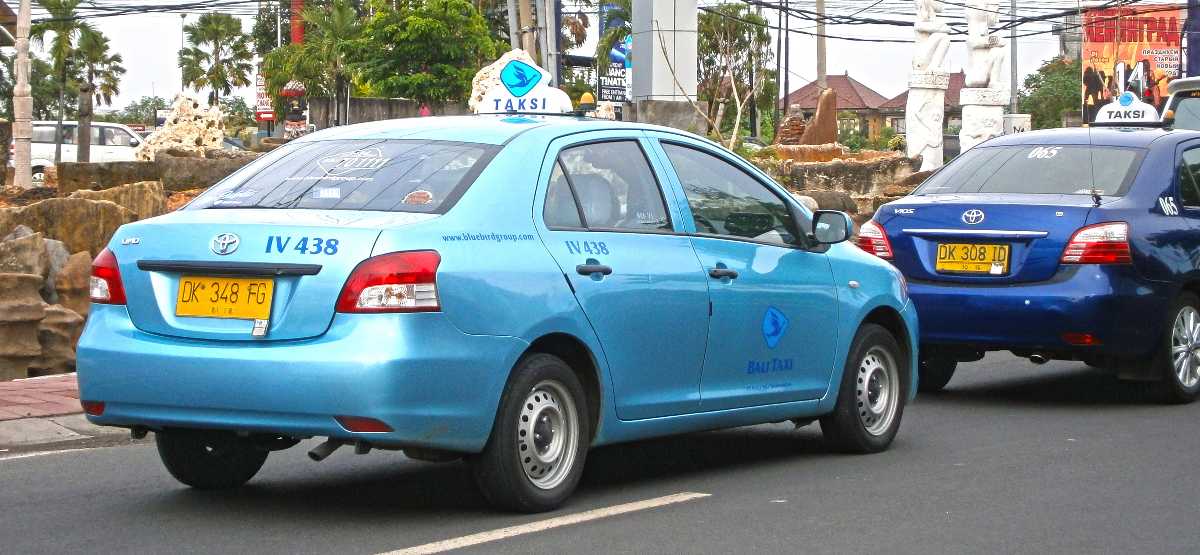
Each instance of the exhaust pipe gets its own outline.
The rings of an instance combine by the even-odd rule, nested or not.
[[[1040,365],[1044,364],[1049,361],[1048,357],[1042,354],[1033,354],[1029,356],[1029,360],[1036,365]]]
[[[342,440],[329,439],[308,452],[308,456],[314,461],[319,462],[325,459],[332,454],[332,453],[345,444]]]

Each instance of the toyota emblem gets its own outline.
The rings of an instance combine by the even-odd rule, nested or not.
[[[240,239],[237,234],[229,233],[223,233],[214,237],[211,242],[210,247],[213,252],[218,255],[229,255],[236,251],[240,243]]]
[[[972,209],[964,212],[961,217],[963,222],[969,225],[975,225],[983,222],[985,218],[985,215],[983,211],[978,209]]]

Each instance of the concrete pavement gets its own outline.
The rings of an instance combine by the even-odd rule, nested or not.
[[[994,355],[966,366],[944,394],[923,397],[908,409],[894,449],[875,456],[845,456],[828,451],[816,426],[765,425],[607,447],[590,453],[582,486],[567,508],[545,515],[512,515],[490,511],[476,491],[464,464],[423,464],[389,452],[357,457],[345,449],[321,464],[307,460],[301,447],[272,455],[262,472],[246,488],[233,492],[202,492],[185,489],[165,474],[151,445],[86,450],[0,461],[0,545],[6,554],[76,551],[127,552],[383,553],[525,525],[538,531],[467,547],[468,553],[728,553],[732,552],[1051,553],[1192,553],[1200,543],[1198,473],[1200,405],[1156,405],[1145,391],[1092,372],[1079,363],[1053,363],[1037,367],[1010,356]],[[556,527],[542,527],[547,520],[692,492],[710,496]]]

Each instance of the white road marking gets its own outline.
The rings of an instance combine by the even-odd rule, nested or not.
[[[602,508],[484,532],[459,537],[379,554],[380,555],[428,555],[493,542],[517,536],[546,531],[552,529],[615,516],[708,497],[712,494],[705,493],[683,492],[666,496]]]
[[[0,456],[0,462],[35,457],[88,450],[84,448],[78,448],[76,449],[68,449],[51,451],[23,453],[17,454]]]

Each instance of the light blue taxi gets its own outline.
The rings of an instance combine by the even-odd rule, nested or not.
[[[261,157],[175,213],[123,226],[94,262],[91,294],[94,306],[77,354],[81,402],[95,424],[132,428],[135,437],[153,430],[164,465],[177,480],[199,489],[241,486],[260,470],[268,454],[314,436],[328,439],[309,453],[319,461],[337,448],[401,450],[421,460],[468,459],[484,496],[500,507],[531,512],[556,508],[574,491],[590,447],[685,432],[791,420],[801,425],[820,419],[822,432],[842,450],[871,453],[889,447],[916,387],[917,320],[902,276],[892,266],[846,242],[853,224],[840,212],[807,210],[758,169],[708,140],[667,128],[566,116],[486,115],[374,122],[318,132]]]

